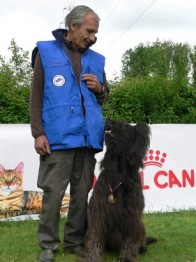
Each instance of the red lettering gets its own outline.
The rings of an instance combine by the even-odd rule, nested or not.
[[[184,187],[184,188],[188,186],[189,185],[190,187],[194,187],[196,183],[194,170],[192,168],[189,173],[187,170],[182,170],[182,172],[180,178],[176,176],[174,172],[171,170],[170,170],[167,172],[162,170],[157,172],[154,177],[154,182],[155,186],[161,189],[164,189],[168,187],[171,188],[175,187],[175,186],[179,188]],[[145,175],[143,171],[140,172],[141,177],[143,190],[147,190],[150,189],[150,185],[145,185],[144,181],[144,177]]]
[[[167,187],[168,185],[168,183],[166,182],[161,184],[158,179],[159,179],[160,176],[164,176],[167,177],[168,176],[167,172],[163,171],[159,171],[159,173],[158,171],[154,177],[154,182],[157,187],[161,189],[163,189]]]
[[[187,171],[185,170],[183,170],[182,173],[182,183],[183,187],[186,187],[187,185],[187,181],[191,187],[194,187],[195,185],[195,183],[194,170],[191,170],[191,172],[190,177]]]
[[[148,190],[150,187],[149,186],[144,184],[144,173],[142,170],[140,173],[142,184],[143,191],[144,190]]]
[[[169,187],[172,188],[173,188],[174,185],[177,185],[178,187],[182,187],[181,183],[180,182],[176,176],[171,169],[170,171],[169,169]]]

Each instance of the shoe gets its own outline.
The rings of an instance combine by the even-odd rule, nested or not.
[[[80,256],[83,256],[84,254],[84,248],[81,246],[75,246],[77,247],[73,246],[75,247],[68,247],[64,248],[64,252],[70,253],[73,254]]]
[[[39,256],[38,261],[41,262],[54,262],[55,260],[54,251],[50,249],[43,249]]]

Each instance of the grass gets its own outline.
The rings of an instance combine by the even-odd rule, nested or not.
[[[139,262],[196,262],[196,210],[191,210],[185,211],[177,211],[165,213],[148,213],[144,215],[144,221],[146,226],[147,236],[156,236],[158,239],[158,243],[148,246],[148,252],[144,255],[139,256]],[[40,251],[37,242],[37,233],[38,221],[28,220],[24,221],[10,221],[0,222],[0,262],[35,262]],[[63,254],[63,243],[61,243],[61,249],[56,256],[56,262],[74,262],[78,260],[77,256]],[[103,262],[118,262],[117,255],[116,253],[106,253],[105,252]],[[63,240],[63,227],[66,219],[62,219],[60,225],[60,232],[61,240]]]

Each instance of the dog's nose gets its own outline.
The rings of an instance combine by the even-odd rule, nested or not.
[[[112,122],[112,120],[108,119],[106,121],[106,128],[110,127]]]

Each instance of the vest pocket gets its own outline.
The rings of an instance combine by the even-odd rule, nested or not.
[[[43,112],[43,127],[46,134],[49,140],[50,145],[51,144],[63,144],[70,145],[75,143],[79,143],[78,147],[79,146],[81,146],[81,137],[83,140],[83,138],[85,134],[84,123],[84,119],[81,111],[80,106],[74,106],[69,105],[71,106],[64,106],[52,108]]]

